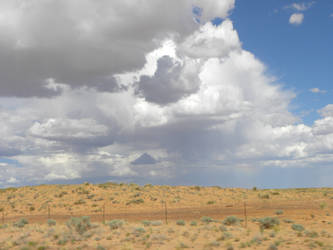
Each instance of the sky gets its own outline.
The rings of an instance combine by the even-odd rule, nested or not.
[[[273,188],[332,186],[333,170],[333,64],[333,2],[329,0],[316,1],[238,0],[161,0],[151,1],[115,0],[111,1],[75,0],[1,0],[0,8],[0,187],[47,184],[81,183],[85,181],[96,183],[111,181],[176,185],[218,185],[222,187]]]

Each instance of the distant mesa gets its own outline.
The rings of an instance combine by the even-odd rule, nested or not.
[[[150,155],[147,153],[145,153],[143,154],[135,160],[130,163],[133,165],[151,165],[156,163],[157,161]]]

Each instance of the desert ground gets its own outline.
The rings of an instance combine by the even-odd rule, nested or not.
[[[111,183],[97,184],[84,183],[79,185],[46,185],[0,189],[0,249],[159,249],[272,249],[333,249],[333,188],[264,189],[249,189],[193,186],[161,186]]]

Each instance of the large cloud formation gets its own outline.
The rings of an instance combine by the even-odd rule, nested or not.
[[[289,111],[289,104],[296,94],[280,86],[274,78],[266,73],[265,65],[250,52],[243,49],[237,33],[227,15],[234,7],[234,0],[214,1],[117,1],[39,1],[8,1],[0,2],[0,53],[1,75],[0,94],[0,116],[2,123],[0,130],[0,186],[63,181],[83,181],[129,180],[138,182],[181,183],[192,184],[196,183],[211,184],[212,176],[220,176],[220,186],[232,179],[231,185],[249,185],[269,169],[290,169],[315,166],[325,166],[333,163],[333,109],[331,104],[319,111],[321,117],[311,126],[303,125],[299,118]],[[215,26],[209,20],[216,17],[225,18],[221,25]],[[324,185],[328,180],[319,180],[313,185]],[[200,12],[192,10],[199,7]]]

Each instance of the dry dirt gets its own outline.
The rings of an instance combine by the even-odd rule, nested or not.
[[[0,249],[181,249],[185,248],[204,249],[333,249],[333,188],[255,190],[234,188],[185,186],[160,186],[110,183],[95,185],[86,183],[79,185],[45,185],[29,187],[0,189]],[[73,228],[66,225],[70,217],[89,216],[91,224],[82,235]],[[261,226],[260,219],[265,217],[277,218],[280,223],[264,230]],[[241,220],[234,225],[224,225],[223,220],[232,215]],[[112,229],[108,224],[111,220],[115,221],[124,220],[122,227]],[[23,227],[18,227],[18,221],[24,217],[29,223]],[[204,216],[212,218],[214,220],[208,223],[202,220]],[[301,224],[305,230],[297,231],[298,227],[293,224]],[[51,218],[57,224],[49,226],[47,222]],[[148,226],[150,220],[154,224]]]

